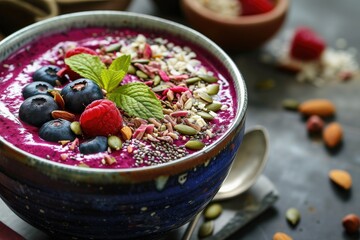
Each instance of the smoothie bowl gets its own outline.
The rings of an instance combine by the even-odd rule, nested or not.
[[[138,14],[108,11],[93,11],[60,16],[34,24],[13,34],[0,43],[0,119],[1,125],[0,148],[0,195],[7,205],[24,220],[54,237],[65,239],[129,239],[147,237],[156,238],[183,225],[206,206],[219,189],[230,168],[243,137],[247,99],[245,83],[233,61],[214,43],[199,33],[181,25],[157,18]]]

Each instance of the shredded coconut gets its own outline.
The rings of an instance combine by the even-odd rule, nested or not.
[[[288,32],[281,38],[274,40],[269,46],[270,55],[266,54],[261,57],[262,61],[267,63],[275,61],[277,65],[283,68],[297,72],[296,79],[300,82],[308,82],[313,84],[316,86],[321,86],[329,82],[336,81],[344,81],[352,79],[359,75],[360,71],[359,64],[356,59],[357,51],[350,47],[347,47],[347,41],[340,37],[336,42],[336,48],[327,47],[319,60],[306,62],[297,60],[290,57],[289,50],[291,32]]]
[[[225,17],[234,17],[238,16],[241,11],[241,6],[239,1],[237,0],[197,0],[199,3],[215,13],[223,15]]]

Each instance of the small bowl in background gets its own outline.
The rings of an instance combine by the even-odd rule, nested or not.
[[[152,0],[156,7],[163,13],[176,16],[180,16],[181,14],[180,0]]]
[[[61,14],[66,13],[94,10],[126,10],[129,5],[131,2],[131,0],[119,0],[113,1],[115,0],[56,0],[57,3]]]
[[[278,32],[285,20],[290,4],[290,0],[277,0],[274,8],[269,12],[261,14],[247,16],[229,17],[225,17],[212,11],[201,5],[198,1],[190,0],[181,0],[181,5],[183,13],[186,19],[191,26],[205,35],[227,50],[250,50],[261,46]]]

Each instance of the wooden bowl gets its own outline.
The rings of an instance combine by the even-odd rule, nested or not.
[[[212,11],[201,5],[198,1],[190,0],[181,0],[181,5],[185,18],[192,27],[201,32],[214,41],[222,47],[228,50],[250,50],[261,46],[278,32],[285,20],[290,4],[290,0],[277,0],[275,8],[267,13],[247,16],[231,17],[225,17]]]

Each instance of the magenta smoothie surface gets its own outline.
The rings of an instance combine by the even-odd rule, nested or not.
[[[1,63],[0,70],[0,102],[18,121],[13,120],[0,114],[1,137],[18,148],[32,154],[46,159],[64,164],[97,168],[129,168],[149,166],[176,160],[197,151],[183,146],[190,140],[197,140],[207,146],[214,142],[226,132],[236,115],[237,99],[233,84],[222,66],[203,51],[189,44],[178,41],[175,37],[129,29],[85,28],[87,29],[74,29],[66,33],[47,36],[29,44]],[[187,92],[154,91],[161,101],[164,107],[164,119],[141,119],[124,115],[124,126],[129,126],[133,134],[131,139],[125,139],[118,133],[118,137],[122,140],[122,147],[118,150],[110,150],[93,154],[83,154],[79,152],[78,145],[87,140],[86,136],[78,136],[76,142],[60,143],[46,141],[40,138],[38,134],[39,129],[19,120],[19,106],[23,103],[22,88],[33,81],[32,77],[34,72],[42,66],[49,65],[65,66],[64,55],[67,50],[80,46],[90,48],[99,54],[103,62],[110,62],[116,56],[124,54],[130,54],[133,60],[132,67],[150,75],[152,68],[148,68],[149,64],[136,60],[138,52],[143,50],[144,42],[151,46],[152,54],[149,62],[157,62],[152,65],[161,68],[166,74],[154,81],[154,76],[144,79],[138,74],[128,72],[121,84],[132,82],[141,82],[154,89],[160,85],[178,86],[188,88]],[[198,130],[198,134],[190,136],[175,130],[174,126],[180,123],[190,126]],[[151,125],[156,131],[136,138],[134,134],[141,124]],[[202,92],[206,92],[213,83],[198,77],[203,75],[215,77],[220,91],[212,90],[203,96]],[[213,111],[206,108],[213,102],[218,108]],[[115,160],[111,164],[105,160],[107,155]],[[60,86],[54,88],[61,90],[67,82]],[[80,114],[75,114],[78,122]],[[164,81],[167,77],[171,80]]]

